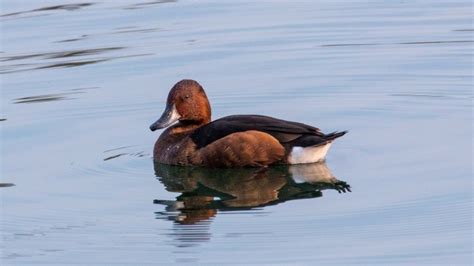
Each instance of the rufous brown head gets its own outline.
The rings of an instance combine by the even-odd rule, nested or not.
[[[167,102],[165,110],[160,118],[149,127],[153,131],[167,127],[178,121],[182,124],[187,124],[200,125],[209,123],[211,120],[211,110],[209,102],[204,90],[200,84],[194,80],[184,79],[175,84],[168,94]]]

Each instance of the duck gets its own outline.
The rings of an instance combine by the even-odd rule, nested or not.
[[[346,134],[347,131],[337,131],[327,134],[322,133],[320,129],[306,124],[284,120],[262,115],[231,115],[211,121],[211,107],[207,96],[203,88],[196,80],[185,79],[176,83],[171,89],[168,95],[165,109],[160,118],[149,126],[151,131],[165,129],[156,141],[153,150],[153,160],[158,163],[170,165],[195,166],[213,168],[248,167],[267,167],[271,165],[286,164],[299,164],[314,163],[324,161],[327,153],[334,140]]]

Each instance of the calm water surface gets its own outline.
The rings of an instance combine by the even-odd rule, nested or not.
[[[413,264],[471,265],[473,257],[472,200],[473,42],[472,5],[470,1],[205,1],[70,1],[66,0],[24,1],[5,0],[1,4],[1,110],[0,261],[2,265],[135,264],[175,263],[310,264]],[[147,128],[162,112],[169,87],[182,78],[194,78],[204,86],[212,103],[214,118],[237,113],[270,115],[315,125],[326,131],[348,129],[349,133],[334,144],[325,164],[257,170],[253,169],[214,171],[152,165],[151,150],[157,135]]]

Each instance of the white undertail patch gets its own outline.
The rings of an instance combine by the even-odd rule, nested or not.
[[[322,161],[324,160],[329,149],[331,145],[331,143],[327,143],[327,144],[319,146],[313,147],[315,146],[305,147],[293,147],[290,153],[288,158],[288,162],[291,164],[299,164],[312,163]]]

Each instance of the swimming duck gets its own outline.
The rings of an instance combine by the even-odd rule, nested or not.
[[[153,131],[160,129],[167,128],[160,136],[154,146],[153,158],[156,162],[173,165],[213,167],[219,168],[228,167],[259,167],[277,164],[299,164],[323,161],[334,139],[344,135],[346,131],[324,134],[318,128],[301,123],[288,121],[260,115],[232,115],[211,121],[211,108],[205,92],[201,85],[197,81],[185,79],[180,81],[173,86],[169,93],[165,109],[161,117],[149,127]]]

